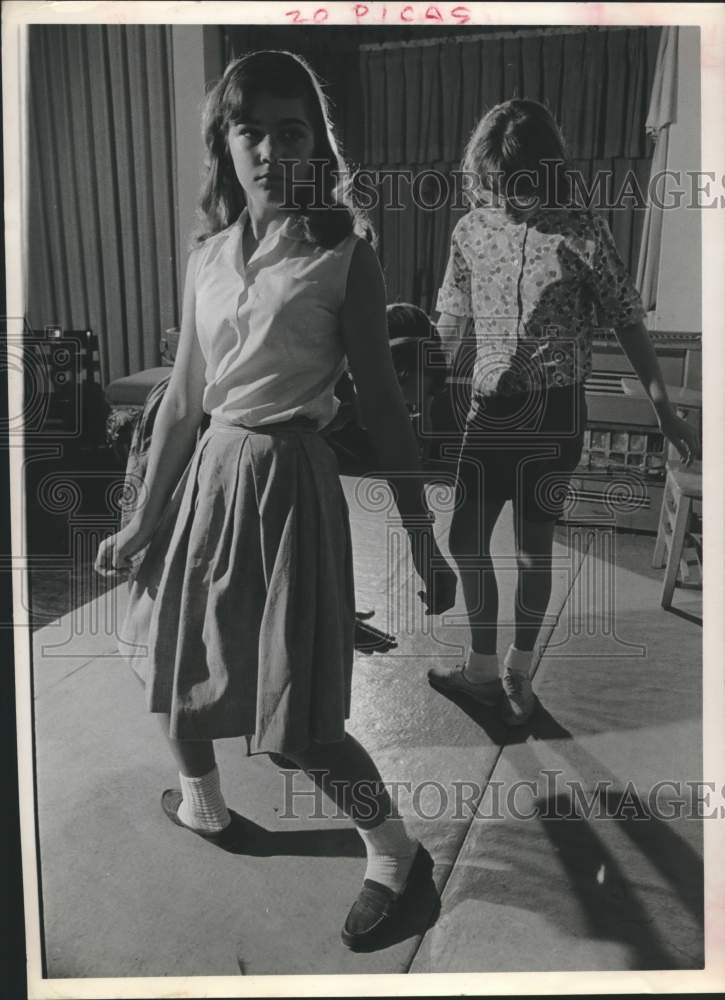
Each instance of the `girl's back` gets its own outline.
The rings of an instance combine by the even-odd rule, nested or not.
[[[438,300],[439,312],[473,316],[477,343],[474,383],[480,393],[529,391],[532,381],[551,386],[581,382],[590,374],[592,334],[597,327],[617,328],[644,318],[638,293],[620,257],[604,219],[577,208],[539,208],[519,220],[503,207],[473,207],[455,227],[447,273]]]

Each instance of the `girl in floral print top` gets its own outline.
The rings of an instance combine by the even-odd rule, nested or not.
[[[533,652],[551,592],[551,559],[554,525],[563,508],[568,480],[580,457],[587,408],[582,384],[591,371],[591,344],[596,328],[612,329],[653,404],[661,430],[689,463],[699,444],[692,427],[676,416],[668,400],[659,365],[643,324],[645,310],[604,220],[573,204],[562,135],[548,110],[536,102],[513,99],[490,110],[475,129],[464,155],[463,170],[475,182],[469,211],[454,228],[449,261],[437,301],[439,333],[448,347],[457,347],[469,326],[475,339],[470,407],[457,472],[458,500],[451,527],[450,548],[459,568],[471,630],[471,649],[463,665],[433,668],[428,677],[437,688],[465,693],[485,704],[501,704],[504,720],[513,725],[526,723],[536,705],[529,678]],[[512,499],[518,572],[514,617],[514,642],[507,652],[501,679],[497,653],[498,590],[490,554],[491,534],[505,502]]]
[[[598,327],[618,329],[641,321],[645,315],[638,292],[618,253],[607,224],[587,211],[564,209],[522,213],[515,220],[505,206],[475,207],[459,221],[454,231],[448,267],[437,301],[438,312],[473,319],[476,341],[473,390],[483,396],[525,392],[542,384],[552,387],[582,382],[591,372],[592,332]]]

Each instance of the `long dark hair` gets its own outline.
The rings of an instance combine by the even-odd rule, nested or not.
[[[307,103],[315,138],[314,191],[309,193],[309,204],[296,209],[309,239],[326,247],[333,247],[353,231],[373,242],[372,229],[351,199],[349,174],[333,131],[327,99],[313,70],[301,56],[286,51],[264,50],[247,54],[229,64],[222,77],[208,94],[202,118],[202,128],[206,149],[206,170],[199,203],[201,224],[195,242],[201,242],[235,222],[246,205],[244,192],[238,181],[227,143],[228,128],[241,116],[242,108],[262,93],[277,97],[302,97]]]
[[[478,179],[478,186],[473,189],[470,201],[473,207],[485,201],[485,191],[501,197],[508,211],[515,213],[522,203],[529,202],[549,208],[569,206],[571,202],[568,157],[563,136],[549,109],[534,100],[513,99],[495,106],[484,115],[474,130],[464,152],[462,170]]]

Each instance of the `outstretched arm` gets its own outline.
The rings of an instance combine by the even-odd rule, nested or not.
[[[393,366],[386,321],[386,299],[382,273],[375,253],[368,244],[360,242],[353,253],[342,314],[342,333],[347,357],[356,387],[363,420],[380,466],[395,488],[399,510],[403,519],[418,519],[427,512],[423,490],[424,483],[415,436]]]
[[[399,511],[409,534],[415,566],[426,586],[426,592],[420,594],[430,613],[441,613],[453,605],[455,596],[455,576],[439,552],[433,533],[424,492],[424,479],[419,459],[417,442],[394,370],[387,329],[385,288],[379,263],[371,246],[359,241],[352,256],[341,320],[342,335],[349,364],[357,390],[363,420],[380,466],[394,490]],[[434,581],[432,563],[440,567]]]
[[[99,548],[94,568],[104,577],[129,570],[131,558],[148,544],[161,517],[171,494],[186,466],[193,451],[197,433],[203,415],[202,400],[205,383],[205,364],[198,341],[195,324],[195,254],[191,255],[187,271],[179,346],[172,373],[154,424],[143,488],[143,501],[127,525],[119,533],[104,539]]]
[[[684,461],[688,464],[692,461],[699,446],[698,436],[694,428],[684,420],[677,416],[668,397],[664,381],[658,360],[645,326],[642,321],[616,330],[617,338],[649,398],[655,410],[662,433],[677,449]]]

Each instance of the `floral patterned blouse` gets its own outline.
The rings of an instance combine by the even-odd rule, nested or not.
[[[584,210],[541,210],[525,222],[513,222],[500,207],[471,209],[455,226],[448,265],[436,305],[438,312],[473,319],[476,343],[473,377],[473,391],[482,396],[531,391],[537,387],[565,385],[583,381],[591,372],[592,335],[597,328],[617,328],[642,320],[646,316],[640,297],[618,252],[608,226],[602,218]]]

